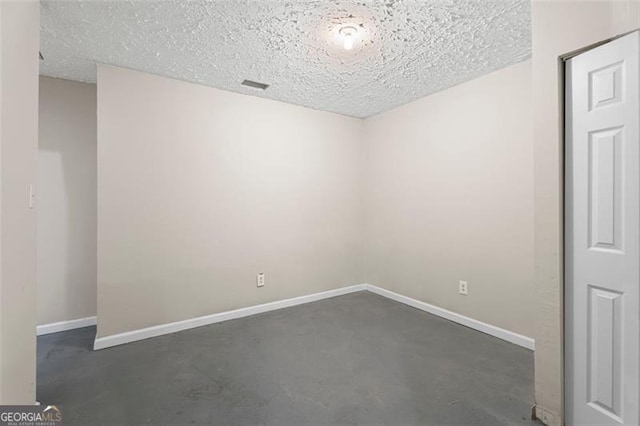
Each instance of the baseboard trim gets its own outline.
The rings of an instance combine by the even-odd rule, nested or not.
[[[94,342],[94,350],[98,350],[159,336],[208,325],[317,301],[360,291],[367,291],[432,314],[531,350],[535,350],[535,341],[531,338],[427,303],[369,284],[359,284],[350,286],[312,294],[219,313],[146,328],[98,338]],[[95,317],[65,322],[38,326],[38,335],[67,330],[91,325],[95,325]],[[41,327],[52,331],[40,332]],[[70,326],[66,323],[73,323],[77,325]]]
[[[95,326],[97,322],[96,316],[83,318],[41,325],[38,325],[36,329],[37,335],[38,336],[49,334],[81,328],[91,326]]]
[[[366,290],[366,284],[358,284],[350,286],[307,295],[234,310],[190,319],[141,329],[98,338],[94,340],[94,350],[98,350],[159,336],[208,325],[258,314],[326,299],[360,291]]]
[[[427,312],[487,334],[531,350],[535,350],[535,342],[532,338],[504,329],[474,319],[418,300],[369,284],[365,284],[365,289],[368,291],[415,308]]]
[[[533,410],[532,420],[537,420],[545,425],[550,426],[562,426],[563,424],[562,417],[559,413],[555,413],[545,409],[538,405],[534,405]]]

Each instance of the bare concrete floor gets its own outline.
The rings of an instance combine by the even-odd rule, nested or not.
[[[37,398],[44,404],[62,404],[65,424],[205,424],[238,425],[419,424],[440,425],[485,424],[528,424],[533,400],[533,352],[379,296],[362,292],[93,352],[91,349],[95,331],[94,327],[38,337]]]

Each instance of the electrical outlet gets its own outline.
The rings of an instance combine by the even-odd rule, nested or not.
[[[468,283],[465,281],[459,281],[459,294],[464,295],[468,295]]]
[[[258,273],[256,279],[257,287],[263,287],[265,284],[265,273]]]

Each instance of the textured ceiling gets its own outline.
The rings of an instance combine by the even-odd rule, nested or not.
[[[367,117],[530,57],[530,4],[528,0],[359,0],[245,0],[189,1],[185,0],[145,1],[58,0],[41,2],[41,50],[45,59],[41,64],[41,73],[50,76],[95,83],[95,62],[106,63],[215,87],[357,117]],[[353,50],[347,51],[336,41],[337,31],[344,25],[357,26],[360,38]],[[263,92],[239,85],[245,79],[267,83],[271,86]]]

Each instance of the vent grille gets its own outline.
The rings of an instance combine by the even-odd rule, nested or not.
[[[245,86],[260,90],[266,90],[269,86],[270,85],[266,84],[249,80],[244,80],[241,84]]]

